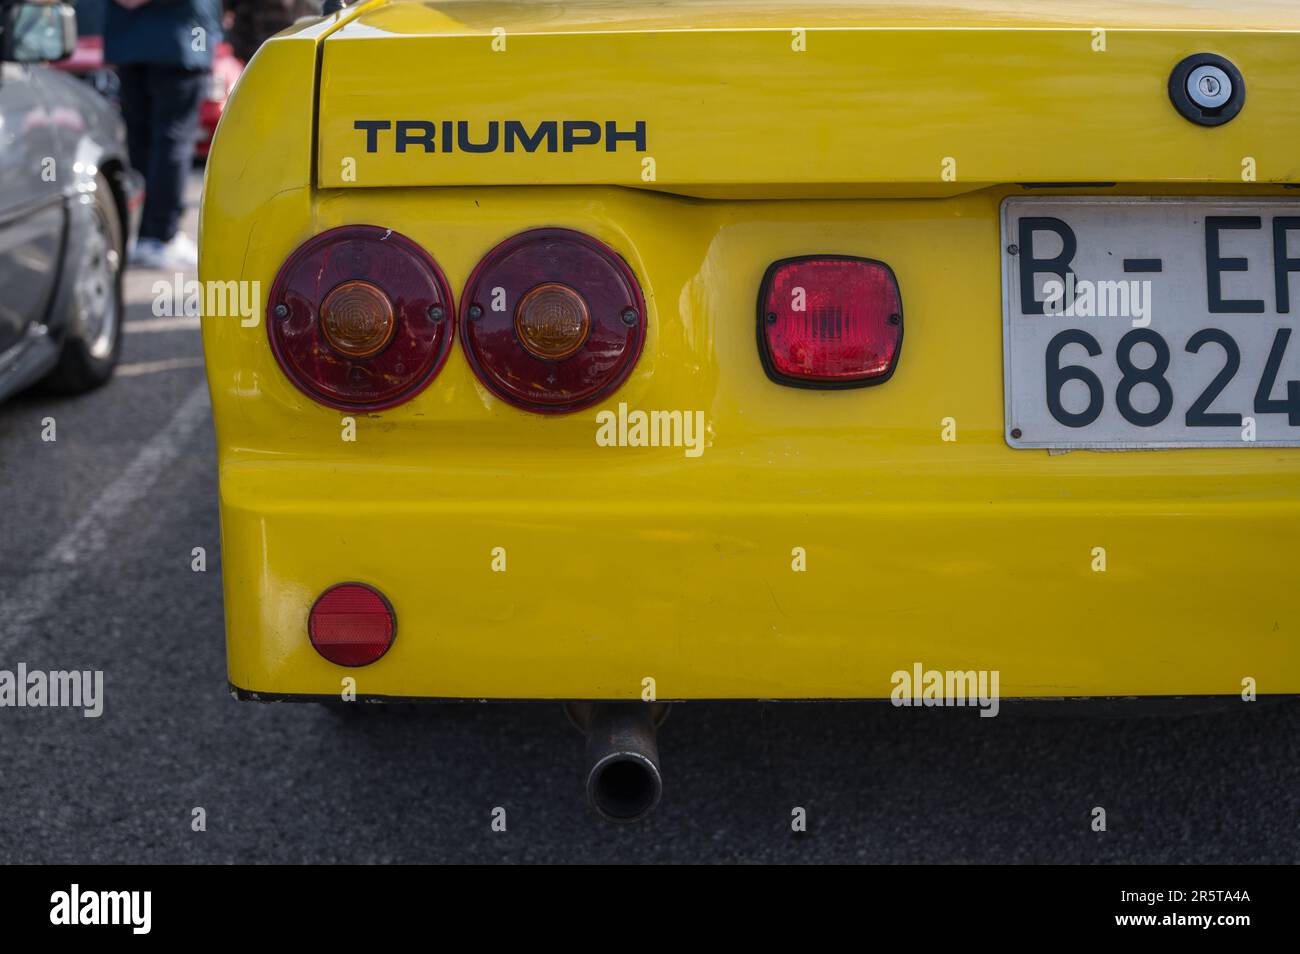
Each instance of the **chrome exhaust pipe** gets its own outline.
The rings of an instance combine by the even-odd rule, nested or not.
[[[587,753],[588,766],[586,788],[589,801],[594,810],[607,820],[625,823],[641,820],[656,807],[663,792],[657,745],[657,727],[666,714],[666,706],[639,702],[613,703],[600,702],[570,706],[570,715],[574,722],[587,733]]]

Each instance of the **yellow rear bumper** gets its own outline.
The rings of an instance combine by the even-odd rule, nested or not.
[[[1264,692],[1300,692],[1294,565],[1278,557],[1292,550],[1300,525],[1296,501],[1030,500],[834,500],[777,488],[769,502],[643,497],[647,482],[626,472],[627,500],[595,504],[541,498],[515,481],[484,476],[483,496],[467,497],[409,473],[288,467],[272,482],[256,468],[226,470],[223,481],[223,529],[231,680],[239,688],[268,693],[337,693],[346,675],[363,695],[495,698],[638,698],[651,677],[659,698],[884,698],[898,669],[999,670],[1003,696],[1236,694],[1250,675]],[[306,642],[305,619],[312,600],[326,587],[347,578],[370,582],[391,598],[399,631],[390,653],[364,670],[343,670],[324,661]],[[334,487],[383,486],[385,499],[351,500],[347,508],[291,492],[324,480]],[[1092,571],[1091,549],[1107,546],[1107,572]],[[807,551],[807,572],[791,571],[793,546]],[[506,572],[491,569],[496,547],[506,549]]]

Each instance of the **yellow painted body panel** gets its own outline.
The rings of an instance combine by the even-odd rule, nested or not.
[[[333,131],[358,109],[399,116],[432,87],[377,88],[372,79],[404,63],[383,37],[453,15],[487,33],[488,6],[375,4],[271,41],[249,66],[219,128],[205,186],[201,278],[271,283],[283,260],[307,237],[352,222],[391,226],[431,252],[458,299],[473,266],[497,242],[530,226],[562,226],[588,232],[618,250],[639,278],[648,303],[646,348],[630,380],[600,408],[550,418],[506,407],[477,383],[458,342],[438,378],[414,400],[385,412],[356,415],[357,441],[341,441],[341,413],[311,402],[283,376],[269,351],[264,324],[205,315],[204,338],[217,432],[230,682],[249,692],[332,695],[349,675],[364,696],[474,698],[637,698],[651,676],[660,698],[886,698],[896,669],[999,669],[1002,696],[1236,693],[1249,675],[1264,693],[1299,692],[1300,450],[1262,448],[1121,453],[1014,451],[1004,442],[999,203],[1034,175],[1012,171],[1012,153],[990,138],[970,162],[997,184],[943,183],[940,198],[910,165],[950,129],[975,147],[983,140],[968,110],[928,93],[908,108],[911,133],[889,132],[907,148],[894,159],[830,155],[824,142],[782,135],[775,116],[721,116],[708,99],[683,107],[699,54],[692,32],[663,33],[663,22],[628,26],[661,46],[660,57],[628,65],[648,110],[672,98],[684,112],[655,114],[699,133],[706,115],[768,132],[769,159],[741,166],[726,143],[697,142],[698,162],[683,133],[664,131],[679,170],[646,188],[626,188],[596,159],[571,174],[545,157],[535,181],[506,165],[483,173],[482,184],[405,184],[429,168],[386,161],[350,184],[331,182]],[[775,259],[819,251],[887,260],[899,278],[907,327],[898,372],[882,387],[831,393],[778,387],[764,375],[755,346],[755,299],[764,270]],[[1185,133],[1212,142],[1171,111],[1157,75],[1155,90],[1129,88],[1110,108],[1129,127],[1159,123],[1136,150],[1094,142],[1069,178],[1122,183],[1104,194],[1297,195],[1274,183],[1240,184],[1238,156],[1250,135],[1263,179],[1297,174],[1296,123],[1246,126],[1256,101],[1207,148],[1189,146]],[[344,670],[318,657],[306,638],[306,613],[320,591],[341,580],[367,581],[389,596],[399,621],[393,650],[368,668]],[[623,402],[637,410],[704,410],[708,445],[694,460],[677,448],[599,448],[595,414]],[[1295,37],[1245,32],[1230,38],[1262,102],[1300,86]],[[328,76],[338,43],[365,79],[322,87],[319,141],[311,123],[317,62]],[[542,85],[573,104],[593,96],[584,68],[552,66]],[[1063,92],[1082,87],[1092,73],[1063,64],[1043,80]],[[749,200],[672,195],[699,187],[741,184]],[[825,25],[836,72],[858,49]],[[711,24],[748,22],[724,5],[696,6]],[[1037,144],[1020,144],[1035,174],[1054,162]],[[806,186],[842,195],[834,199],[789,198]],[[487,82],[466,108],[486,108],[496,88]],[[1092,572],[1091,549],[1107,547],[1107,572]],[[807,572],[791,572],[792,547],[806,549]],[[945,417],[957,419],[958,441],[939,439]],[[492,572],[494,547],[506,549],[507,572]],[[1028,90],[1026,114],[1046,107]],[[1243,21],[1275,9],[1255,4]]]
[[[1243,10],[1216,1],[1197,18],[1171,5],[1114,5],[1073,5],[1073,22],[1051,3],[1016,5],[1024,14],[995,16],[927,4],[804,5],[759,3],[755,14],[737,5],[670,5],[657,21],[623,20],[604,3],[542,6],[392,4],[341,29],[323,50],[318,181],[325,187],[510,184],[615,184],[710,196],[790,194],[946,194],[1007,182],[1240,182],[1242,156],[1255,158],[1258,181],[1300,182],[1300,125],[1294,121],[1300,96],[1300,8],[1269,4]],[[644,121],[647,149],[583,147],[552,153],[498,150],[485,156],[445,147],[367,150],[367,135],[353,123],[378,119],[466,121],[472,141],[482,142],[490,121],[613,120],[623,132]],[[1163,90],[1170,71],[1185,55],[1213,50],[1233,60],[1247,77],[1250,104],[1237,121],[1210,131],[1179,119]],[[1251,22],[1287,23],[1271,32],[1241,32]],[[956,180],[941,179],[943,160],[954,160]],[[645,158],[654,159],[654,182],[645,181]],[[1143,26],[1164,17],[1164,29]]]

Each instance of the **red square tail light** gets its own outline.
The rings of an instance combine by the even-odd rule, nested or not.
[[[888,265],[874,260],[840,255],[814,255],[773,262],[765,274],[759,297],[758,332],[759,351],[768,376],[779,384],[815,388],[854,388],[884,383],[894,372],[901,348],[903,325],[901,298],[896,278]]]

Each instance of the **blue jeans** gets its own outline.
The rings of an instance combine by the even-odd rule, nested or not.
[[[186,178],[193,161],[200,103],[211,84],[211,73],[206,70],[192,70],[177,66],[153,64],[129,64],[116,67],[120,82],[121,106],[127,129],[129,154],[132,165],[145,176],[146,191],[139,236],[169,242],[178,230]]]

